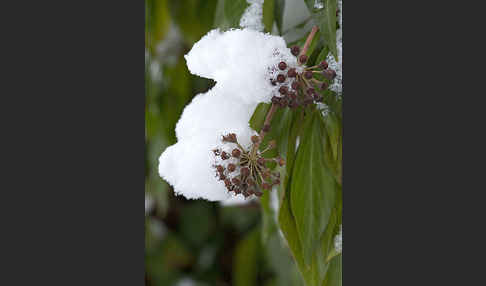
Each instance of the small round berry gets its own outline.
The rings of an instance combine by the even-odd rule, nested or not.
[[[294,68],[290,68],[287,74],[287,76],[291,78],[295,78],[297,75],[296,69]]]
[[[224,171],[224,167],[221,165],[217,165],[216,168],[219,173],[222,173]]]
[[[304,99],[304,104],[306,105],[311,104],[314,100],[313,96],[312,96],[308,94],[307,94]]]
[[[235,133],[231,133],[225,136],[223,136],[223,141],[235,143],[237,142],[237,138]]]
[[[301,55],[299,58],[299,62],[303,64],[304,62],[305,64],[308,58],[306,55]]]
[[[300,47],[298,46],[293,46],[291,49],[291,53],[295,56],[297,56],[300,52]]]
[[[232,156],[236,158],[239,158],[241,154],[241,151],[240,150],[235,148],[235,149],[232,150]]]
[[[270,124],[265,124],[262,129],[264,132],[269,132],[270,130]]]
[[[319,66],[322,70],[323,68],[323,70],[328,68],[328,64],[325,60],[323,61],[319,64]]]
[[[226,160],[230,158],[229,154],[227,154],[224,150],[221,154],[221,158],[224,160]]]
[[[226,186],[231,186],[231,182],[230,179],[226,179],[228,178],[224,179],[224,182]]]
[[[265,182],[262,184],[262,188],[268,190],[271,188],[270,184],[269,184]]]
[[[322,74],[326,79],[331,80],[335,78],[336,76],[336,72],[334,70],[328,69],[329,70],[324,70],[322,73]]]
[[[305,71],[304,73],[304,77],[307,79],[311,79],[313,76],[313,72],[311,71]]]
[[[232,163],[231,163],[229,164],[228,164],[227,168],[229,172],[231,172],[235,171],[236,167],[236,165]]]
[[[242,176],[248,176],[250,173],[250,171],[248,167],[245,167],[241,168],[240,172]]]
[[[252,137],[251,135],[251,140],[254,144],[259,142],[260,140],[259,136],[257,135],[253,135]]]
[[[291,88],[295,90],[296,90],[300,87],[300,83],[298,81],[294,81],[291,85]]]
[[[276,96],[273,96],[271,100],[272,103],[275,104],[279,104],[281,98]]]
[[[277,81],[281,83],[283,83],[285,80],[285,75],[281,74],[280,73],[277,77]]]
[[[287,64],[286,63],[282,61],[282,63],[281,61],[278,65],[278,68],[281,70],[285,70],[287,68]]]
[[[293,92],[291,92],[288,94],[290,99],[293,100],[295,100],[297,97],[296,93],[292,91]]]
[[[265,159],[261,157],[257,159],[257,163],[260,165],[264,165],[265,163]]]
[[[286,86],[282,86],[279,88],[279,92],[283,95],[285,95],[288,91],[288,87]]]
[[[240,186],[241,181],[237,178],[236,177],[232,179],[232,182],[233,184],[238,186],[239,184]]]
[[[285,160],[283,158],[279,158],[278,163],[280,166],[284,166],[285,164]]]
[[[320,86],[320,87],[322,90],[326,90],[328,88],[328,84],[325,82],[323,82]]]

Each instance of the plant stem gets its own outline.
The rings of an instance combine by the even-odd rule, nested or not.
[[[307,51],[315,35],[319,29],[318,26],[314,26],[311,31],[308,37],[307,38],[303,48],[300,53],[299,56],[305,54]]]

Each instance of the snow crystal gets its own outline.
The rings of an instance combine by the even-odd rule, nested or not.
[[[185,57],[190,72],[199,76],[215,80],[220,88],[227,91],[226,96],[237,98],[247,104],[254,104],[262,102],[269,103],[273,95],[278,94],[278,87],[270,85],[270,79],[275,78],[279,71],[277,66],[280,61],[284,61],[290,66],[297,66],[297,60],[291,53],[282,37],[266,34],[249,29],[235,29],[223,33],[218,28],[211,31],[197,42]]]
[[[342,94],[343,83],[342,80],[342,67],[343,63],[342,50],[342,16],[343,12],[342,7],[342,0],[338,0],[338,11],[339,9],[338,16],[339,28],[336,32],[336,41],[338,56],[338,62],[330,52],[325,60],[328,62],[328,68],[332,69],[336,71],[336,76],[333,82],[329,87],[329,89],[334,91],[338,93],[338,94]]]
[[[246,9],[241,18],[239,23],[240,27],[252,29],[253,30],[262,32],[264,30],[264,26],[262,22],[263,18],[263,4],[264,0],[246,0],[250,5]]]
[[[334,246],[337,252],[340,253],[342,252],[342,225],[341,224],[340,229],[339,233],[336,236],[334,240]]]

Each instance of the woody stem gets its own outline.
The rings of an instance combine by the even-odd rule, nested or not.
[[[315,35],[319,29],[318,26],[314,26],[311,31],[308,37],[307,38],[303,48],[300,53],[300,55],[302,55],[306,53]]]

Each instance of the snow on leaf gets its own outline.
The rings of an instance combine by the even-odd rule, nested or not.
[[[264,0],[246,0],[250,5],[246,9],[241,18],[239,23],[240,27],[244,28],[248,28],[253,30],[262,32],[264,30],[263,19],[263,4]]]

